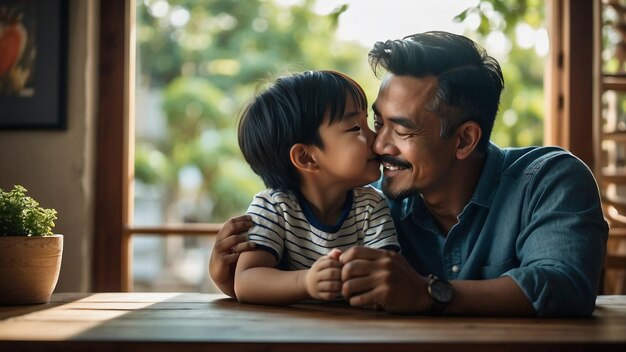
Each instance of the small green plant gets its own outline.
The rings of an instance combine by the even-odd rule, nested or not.
[[[38,202],[25,194],[28,191],[22,186],[16,184],[11,192],[4,192],[0,187],[0,236],[48,236],[53,234],[52,229],[55,225],[54,222],[57,218],[55,209],[47,209],[40,207]]]

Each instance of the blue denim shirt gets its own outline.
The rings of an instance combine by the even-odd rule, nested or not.
[[[491,143],[479,181],[471,199],[458,217],[458,223],[446,234],[442,232],[418,195],[399,202],[389,201],[396,224],[403,255],[421,275],[433,274],[449,280],[479,280],[509,276],[520,286],[539,316],[589,315],[593,312],[609,228],[603,217],[596,181],[587,166],[567,151],[556,147],[500,148]]]

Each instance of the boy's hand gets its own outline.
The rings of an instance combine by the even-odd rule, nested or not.
[[[338,259],[341,254],[340,249],[333,249],[330,253],[317,260],[307,272],[305,280],[307,293],[314,299],[323,300],[333,300],[341,297],[342,282],[341,281],[341,265]]]
[[[255,249],[255,244],[247,241],[247,234],[245,233],[253,224],[249,215],[244,215],[232,218],[225,222],[219,232],[210,258],[209,269],[211,277],[223,292],[234,297],[234,274],[237,261],[241,252],[248,251]]]

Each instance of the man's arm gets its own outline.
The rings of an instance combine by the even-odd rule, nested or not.
[[[332,253],[317,260],[309,270],[284,271],[274,268],[277,259],[269,252],[262,249],[240,254],[236,269],[234,286],[237,299],[241,302],[263,304],[281,305],[289,304],[308,299],[330,300],[340,297],[341,284],[340,279],[341,274],[339,261],[335,259],[339,254]]]
[[[235,267],[238,259],[241,252],[248,251],[255,249],[255,243],[247,241],[247,236],[245,232],[252,226],[252,221],[249,215],[240,216],[232,218],[225,222],[218,234],[212,252],[209,265],[209,272],[213,280],[220,290],[231,297],[235,297],[234,284]]]
[[[528,316],[535,315],[536,313],[530,301],[511,277],[499,277],[501,278],[486,280],[463,280],[451,281],[455,292],[454,300],[447,306],[446,314],[490,315],[521,316]]]
[[[594,311],[597,291],[603,264],[608,232],[608,226],[603,217],[600,199],[597,186],[590,170],[580,160],[565,152],[557,150],[537,160],[524,171],[527,188],[524,197],[525,202],[521,218],[521,228],[516,240],[516,254],[520,265],[502,274],[509,277],[517,283],[531,301],[534,308],[539,316],[590,316]]]
[[[419,275],[402,256],[396,253],[369,248],[355,247],[345,252],[340,258],[343,265],[342,276],[343,285],[342,292],[352,306],[367,307],[371,306],[381,308],[387,311],[399,313],[428,313],[432,304],[428,293],[428,278]],[[445,309],[444,314],[492,315],[534,315],[535,312],[529,300],[513,280],[507,276],[496,279],[475,281],[451,281],[454,292],[454,299]]]

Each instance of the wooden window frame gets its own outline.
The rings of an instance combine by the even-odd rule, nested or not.
[[[127,179],[128,164],[127,151],[127,134],[126,94],[128,86],[126,82],[129,39],[130,2],[123,0],[100,1],[100,17],[98,82],[99,94],[96,141],[96,150],[95,205],[92,274],[92,291],[98,292],[109,291],[128,291],[128,240],[124,234],[124,225],[128,217],[128,188],[125,184]]]
[[[546,61],[544,85],[545,106],[544,133],[544,144],[562,146],[577,156],[594,171],[594,142],[593,134],[594,128],[593,117],[594,53],[593,48],[594,42],[593,19],[594,1],[562,0],[551,0],[546,5],[546,16],[550,37],[550,52]]]
[[[216,235],[220,228],[221,224],[191,225],[171,225],[137,228],[128,225],[131,218],[131,179],[132,161],[129,157],[133,150],[132,141],[127,137],[133,135],[131,90],[133,77],[134,44],[132,26],[134,18],[135,2],[122,0],[100,1],[100,30],[99,95],[96,146],[95,212],[92,271],[92,290],[96,292],[133,290],[130,280],[130,240],[133,234],[153,234]],[[560,145],[572,151],[594,170],[593,122],[593,20],[589,15],[593,10],[592,2],[572,0],[550,0],[547,4],[548,13],[547,17],[551,41],[551,53],[546,65],[545,97],[546,101],[545,144]]]
[[[134,104],[133,100],[135,47],[134,30],[135,0],[108,0],[100,2],[99,73],[99,94],[96,145],[95,209],[92,272],[92,291],[98,292],[115,291],[132,291],[131,262],[131,239],[134,234],[154,234],[164,236],[174,235],[201,236],[213,236],[219,232],[222,224],[192,224],[168,225],[149,227],[136,227],[131,225],[132,213],[132,199],[133,161],[130,156],[134,154],[134,124],[133,116]]]

